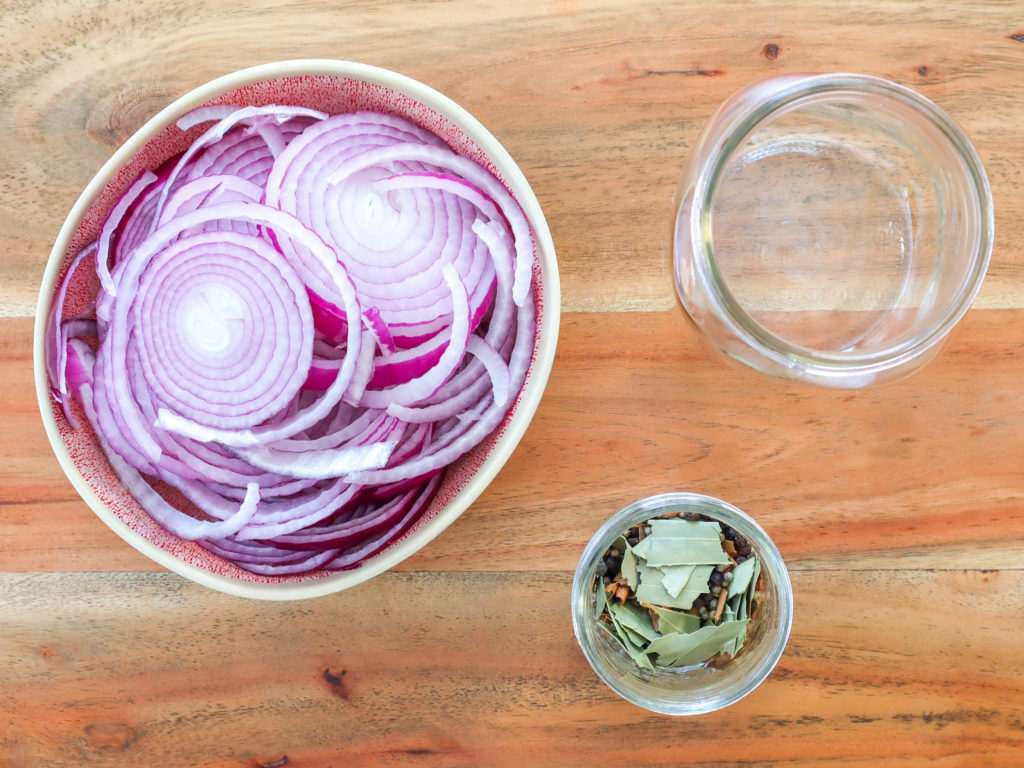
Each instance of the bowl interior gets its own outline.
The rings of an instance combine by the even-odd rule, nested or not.
[[[139,130],[98,173],[72,210],[53,249],[44,279],[36,321],[36,383],[44,422],[59,460],[74,485],[97,514],[122,537],[162,565],[213,588],[250,597],[281,599],[316,596],[354,585],[396,564],[438,535],[478,496],[512,453],[536,409],[551,366],[558,321],[558,278],[549,231],[530,187],[506,151],[473,117],[442,95],[417,82],[388,71],[353,63],[315,60],[265,65],[213,81],[176,101]],[[313,108],[333,114],[367,110],[399,115],[438,135],[456,151],[489,169],[520,203],[530,223],[535,253],[534,276],[537,316],[533,356],[525,384],[500,426],[484,441],[449,467],[438,494],[415,525],[386,549],[353,571],[270,577],[250,573],[190,542],[181,540],[158,525],[121,486],[81,411],[73,411],[81,426],[73,429],[48,391],[42,353],[42,332],[55,290],[75,254],[95,239],[110,209],[141,171],[155,168],[186,149],[205,128],[199,125],[182,132],[174,121],[195,107],[218,104],[253,106],[284,104]],[[70,318],[84,309],[95,292],[95,275],[87,274],[71,284],[63,313]]]

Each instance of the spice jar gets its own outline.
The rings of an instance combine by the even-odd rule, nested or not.
[[[758,523],[736,507],[711,497],[692,493],[666,493],[632,503],[610,517],[591,538],[579,562],[572,586],[572,613],[574,629],[579,645],[595,673],[619,696],[650,711],[673,715],[701,714],[728,706],[750,693],[766,679],[782,655],[789,636],[793,612],[793,594],[787,571],[778,549]],[[734,529],[748,543],[761,564],[756,608],[749,622],[745,641],[734,657],[719,656],[702,663],[671,667],[638,665],[599,618],[604,586],[598,571],[611,545],[631,528],[647,521],[673,514],[699,514]]]

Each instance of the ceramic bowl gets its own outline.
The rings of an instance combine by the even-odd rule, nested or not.
[[[559,325],[559,279],[553,243],[542,210],[523,173],[495,137],[467,111],[434,89],[400,74],[364,64],[332,60],[297,60],[260,65],[213,80],[180,97],[146,123],[111,156],[82,192],[59,233],[46,266],[37,309],[34,344],[36,390],[46,431],[60,464],[77,491],[97,515],[122,538],[157,563],[199,584],[234,595],[270,600],[287,600],[325,595],[359,584],[398,564],[435,538],[477,499],[510,457],[537,409],[552,366]],[[88,425],[73,430],[49,393],[44,356],[44,331],[57,283],[73,256],[96,237],[102,222],[121,194],[143,169],[152,169],[185,149],[198,131],[182,132],[175,121],[197,107],[214,104],[264,105],[277,103],[309,107],[334,114],[366,109],[401,115],[440,136],[457,152],[485,166],[503,182],[522,207],[531,226],[535,250],[534,283],[538,317],[532,361],[525,384],[502,423],[486,440],[449,467],[442,485],[432,504],[405,535],[354,570],[283,577],[256,576],[161,528],[120,485]]]

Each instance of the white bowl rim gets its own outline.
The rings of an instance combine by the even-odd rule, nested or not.
[[[474,502],[507,462],[532,420],[548,380],[555,355],[560,321],[560,284],[553,241],[539,203],[522,171],[498,140],[464,108],[431,87],[402,74],[368,64],[334,59],[296,59],[268,63],[232,72],[194,88],[157,113],[116,150],[85,187],[66,218],[47,260],[36,309],[33,350],[36,394],[47,437],[67,478],[94,513],[125,541],[163,567],[204,586],[235,596],[267,600],[292,600],[319,597],[353,587],[397,565],[436,538]],[[543,286],[543,315],[532,369],[515,413],[486,459],[455,497],[430,520],[358,568],[304,581],[267,583],[242,581],[216,574],[176,557],[130,528],[100,498],[75,465],[59,431],[53,412],[44,355],[46,319],[49,313],[56,283],[71,241],[91,205],[121,167],[161,131],[184,114],[226,92],[268,79],[324,75],[360,80],[402,93],[451,121],[471,139],[494,164],[516,196],[533,230]]]

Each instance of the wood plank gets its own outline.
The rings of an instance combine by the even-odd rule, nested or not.
[[[1024,669],[1019,640],[1024,604],[1024,519],[1020,383],[1024,378],[1024,145],[1021,141],[1024,25],[1007,3],[942,0],[912,8],[896,0],[725,0],[680,4],[616,0],[252,2],[244,4],[14,0],[0,4],[0,252],[0,757],[0,768],[380,766],[462,767],[636,765],[651,768],[1019,767],[1024,749]],[[76,196],[114,149],[164,104],[213,77],[256,63],[309,55],[376,63],[419,79],[461,102],[499,138],[521,166],[547,214],[560,259],[565,312],[558,356],[547,394],[519,449],[491,487],[444,535],[390,573],[338,595],[292,604],[250,602],[213,593],[154,566],[96,520],[63,476],[41,428],[31,379],[31,316],[49,248]],[[674,182],[689,149],[712,111],[737,88],[770,73],[841,70],[874,73],[920,90],[964,125],[987,167],[996,204],[997,242],[982,293],[939,360],[907,382],[851,394],[818,390],[766,378],[711,355],[678,308],[671,280],[669,229]],[[749,697],[717,715],[679,719],[651,715],[617,698],[594,676],[573,639],[568,603],[572,570],[590,533],[614,510],[649,493],[678,489],[709,492],[752,512],[776,539],[791,568],[797,608],[790,646],[771,678]]]
[[[973,138],[991,176],[999,236],[992,268],[979,299],[980,308],[1024,307],[1024,294],[1016,277],[1024,264],[1024,218],[1019,194],[1023,149],[1016,130],[1024,115],[1017,89],[1024,71],[1024,44],[1012,38],[1020,23],[1002,7],[984,2],[937,3],[914,9],[911,27],[903,3],[873,0],[781,4],[767,0],[707,4],[703,13],[689,5],[601,2],[427,3],[393,12],[382,2],[349,3],[339,21],[336,2],[304,2],[301,14],[288,5],[261,0],[246,4],[244,14],[191,2],[142,14],[131,4],[45,0],[6,14],[0,37],[8,62],[0,73],[0,160],[8,182],[0,191],[0,248],[6,254],[0,315],[31,315],[42,266],[67,211],[93,174],[119,144],[161,107],[200,83],[244,66],[296,56],[341,57],[386,66],[426,82],[463,104],[497,135],[525,170],[548,217],[563,269],[564,303],[568,311],[666,310],[674,306],[668,236],[672,191],[685,156],[709,116],[733,91],[758,78],[779,72],[864,71],[917,88],[952,114]],[[763,54],[767,45],[779,47],[773,58]]]
[[[721,497],[754,514],[775,538],[792,568],[1018,568],[1024,559],[1024,514],[1018,498],[1024,482],[1022,414],[1015,407],[1024,370],[1024,311],[971,311],[939,360],[914,377],[891,386],[854,393],[827,391],[773,380],[711,356],[677,308],[673,313],[573,314],[565,318],[556,363],[545,398],[523,442],[490,488],[446,533],[400,567],[412,570],[571,570],[589,535],[613,511],[642,496],[673,490],[691,490]],[[0,570],[144,570],[154,568],[95,519],[63,478],[40,429],[31,382],[27,320],[2,320],[0,330],[6,364],[0,371],[0,395],[14,417],[0,425],[0,452],[8,469],[0,487],[5,513],[0,519]]]
[[[1011,705],[1024,693],[1024,667],[1016,640],[1024,601],[1024,573],[797,573],[797,617],[788,651],[767,683],[722,715],[676,719],[653,715],[619,699],[595,677],[575,643],[568,613],[569,574],[391,574],[337,596],[293,604],[268,604],[229,598],[160,574],[0,575],[0,602],[16,617],[0,636],[0,665],[5,701],[0,711],[0,752],[12,766],[230,766],[266,764],[288,757],[288,765],[352,765],[489,766],[614,764],[660,766],[784,765],[788,766],[943,765],[1017,766],[1024,743],[1024,723]]]

